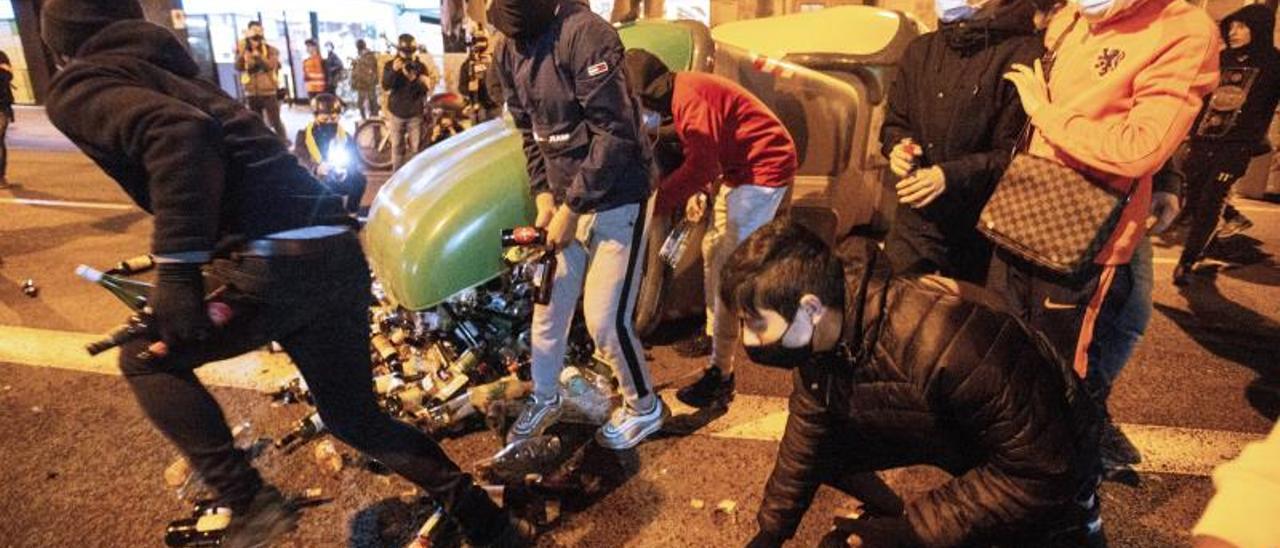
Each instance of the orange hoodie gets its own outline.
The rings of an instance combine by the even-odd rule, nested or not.
[[[1183,141],[1201,106],[1203,96],[1215,89],[1218,78],[1218,53],[1221,46],[1217,28],[1205,11],[1182,0],[1147,0],[1115,18],[1092,26],[1082,17],[1072,28],[1071,24],[1079,9],[1072,3],[1053,16],[1045,38],[1049,48],[1070,29],[1058,51],[1049,84],[1051,102],[1040,109],[1032,118],[1036,131],[1029,149],[1032,154],[1056,159],[1126,192],[1134,180],[1138,184],[1115,232],[1095,261],[1104,265],[1126,265],[1145,232],[1145,222],[1150,206],[1152,176]]]

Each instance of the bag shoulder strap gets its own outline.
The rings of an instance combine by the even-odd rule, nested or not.
[[[1065,40],[1078,23],[1081,15],[1077,12],[1074,16],[1072,21],[1056,39],[1052,47],[1046,50],[1041,57],[1041,63],[1044,73],[1044,78],[1046,83],[1049,81],[1053,66],[1057,59],[1057,54]],[[1025,151],[1029,146],[1031,134],[1032,124],[1029,116],[1011,154],[1015,155],[1019,152]]]

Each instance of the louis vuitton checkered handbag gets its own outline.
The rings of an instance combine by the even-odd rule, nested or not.
[[[1053,160],[1019,152],[1014,157],[980,215],[978,229],[996,245],[1032,263],[1061,274],[1074,274],[1091,263],[1113,232],[1128,200],[1128,195],[1116,192],[1104,185],[1092,181],[1080,173]]]
[[[1052,159],[1039,157],[1025,152],[1030,133],[1030,121],[1011,161],[981,213],[977,228],[996,245],[1032,263],[1057,273],[1069,275],[1078,272],[1092,262],[1113,232],[1130,195],[1116,192],[1108,186],[1091,180],[1083,174]],[[1047,79],[1058,47],[1069,28],[1042,60]]]

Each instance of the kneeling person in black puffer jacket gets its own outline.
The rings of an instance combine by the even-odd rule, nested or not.
[[[949,546],[983,544],[1051,546],[1103,545],[1097,497],[1097,413],[1075,375],[1042,340],[980,288],[941,277],[892,278],[875,243],[863,240],[847,241],[838,258],[818,237],[783,217],[759,229],[731,255],[723,271],[721,297],[743,323],[743,341],[753,362],[794,370],[787,425],[758,516],[760,531],[749,546],[777,546],[793,535],[820,484],[829,484],[865,500],[884,500],[883,494],[858,492],[873,471],[918,464],[935,465],[955,475],[951,481],[901,507],[879,504],[858,520],[841,520],[823,542],[844,547],[854,534],[867,546]]]

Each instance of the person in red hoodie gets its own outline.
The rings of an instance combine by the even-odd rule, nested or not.
[[[702,378],[676,393],[681,402],[699,408],[727,399],[733,392],[733,346],[737,340],[737,323],[716,296],[721,267],[731,252],[756,229],[772,220],[787,196],[798,165],[795,143],[779,118],[759,99],[731,80],[710,74],[691,72],[673,73],[660,59],[645,50],[633,49],[626,52],[627,80],[645,108],[671,123],[663,134],[674,134],[683,146],[684,162],[662,180],[656,200],[655,214],[669,214],[685,204],[692,211],[708,201],[713,202],[712,221],[703,241],[707,328],[683,353],[690,356],[710,355],[710,363]]]
[[[1058,45],[1046,84],[1044,63],[1017,66],[1005,77],[1013,82],[1034,129],[1028,153],[1057,161],[1130,196],[1116,228],[1090,268],[1071,276],[1055,276],[1002,250],[993,258],[989,286],[1005,294],[1010,306],[1030,324],[1045,333],[1060,354],[1085,381],[1096,400],[1105,391],[1096,361],[1087,358],[1095,324],[1106,326],[1123,307],[1135,279],[1129,261],[1146,235],[1146,219],[1152,202],[1152,178],[1184,139],[1199,111],[1204,97],[1217,84],[1220,41],[1214,23],[1203,10],[1181,0],[1072,0],[1051,17],[1044,42],[1051,46]]]

